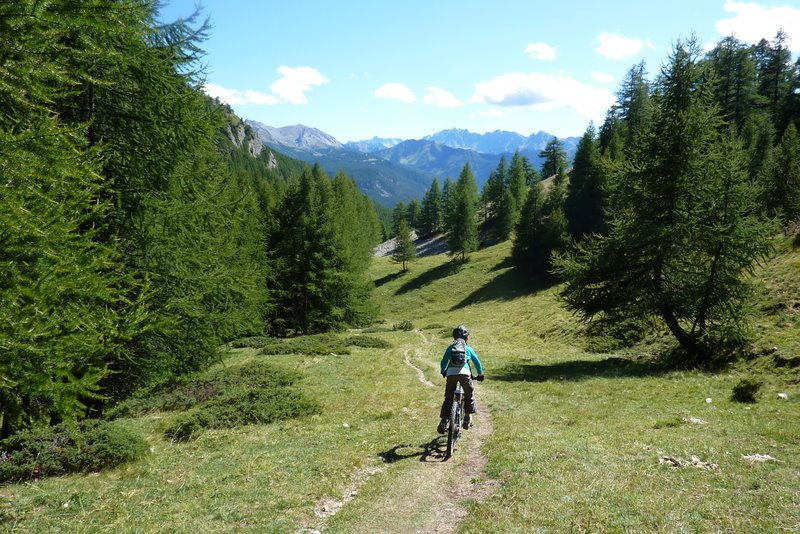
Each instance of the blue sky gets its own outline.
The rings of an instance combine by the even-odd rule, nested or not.
[[[478,134],[501,129],[527,135],[542,131],[561,137],[582,135],[591,120],[599,127],[627,70],[643,60],[652,79],[656,75],[678,39],[694,35],[704,45],[712,46],[731,33],[744,42],[754,43],[763,37],[771,41],[781,26],[789,35],[794,59],[800,52],[800,0],[684,0],[632,2],[628,0],[583,1],[483,0],[326,1],[205,0],[199,7],[212,23],[211,37],[205,42],[206,92],[230,104],[239,116],[277,127],[298,124],[315,127],[345,143],[377,137],[415,139],[449,128],[467,129]],[[167,0],[160,14],[168,22],[192,14],[197,6],[196,0]]]

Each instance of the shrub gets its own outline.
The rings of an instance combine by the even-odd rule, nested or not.
[[[350,352],[345,342],[338,336],[329,334],[316,335],[285,339],[277,339],[264,346],[259,353],[265,355],[288,354],[319,355],[325,355],[333,353],[338,354],[349,354]]]
[[[317,402],[305,396],[302,392],[286,387],[279,387],[268,389],[257,389],[246,387],[241,387],[228,391],[210,401],[201,407],[180,415],[167,428],[164,433],[167,438],[179,442],[185,442],[194,439],[206,428],[228,429],[251,424],[265,424],[320,413],[321,407]]]
[[[398,324],[393,325],[393,329],[395,330],[410,331],[414,329],[414,325],[411,321],[406,319],[402,321]]]
[[[268,365],[262,362],[252,362],[238,367],[221,367],[166,382],[154,388],[149,388],[138,393],[133,397],[119,404],[107,412],[106,417],[111,418],[142,415],[160,411],[184,411],[203,403],[231,387],[244,385],[255,388],[290,386],[302,376],[297,372]]]
[[[230,346],[234,348],[261,348],[273,342],[274,340],[273,338],[262,336],[252,336],[236,340],[230,343]]]
[[[211,425],[211,417],[202,409],[196,410],[178,415],[174,421],[168,426],[164,432],[165,437],[173,441],[180,442],[186,442],[196,438],[203,430]]]
[[[370,348],[387,349],[392,348],[392,344],[382,339],[363,335],[352,336],[347,339],[347,345],[356,346],[364,348]]]
[[[95,471],[112,467],[141,458],[149,451],[149,445],[143,438],[120,425],[111,422],[96,420],[87,420],[72,428],[62,425],[40,429],[22,431],[0,442],[0,482],[10,482],[28,480],[71,473]]]
[[[731,398],[733,401],[745,403],[752,403],[756,402],[756,395],[763,384],[759,382],[751,379],[742,379],[733,387]]]

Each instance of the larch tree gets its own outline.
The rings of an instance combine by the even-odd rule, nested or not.
[[[694,41],[678,43],[657,82],[657,95],[653,135],[647,135],[645,145],[635,152],[642,155],[621,171],[610,231],[607,236],[594,236],[579,244],[577,251],[556,258],[556,271],[567,281],[562,294],[569,308],[589,319],[609,319],[659,317],[681,345],[688,361],[709,362],[717,346],[741,344],[743,337],[743,304],[749,295],[746,275],[769,251],[770,225],[757,215],[753,188],[747,177],[746,164],[741,146],[725,126],[707,83],[707,73],[698,61],[699,48]]]
[[[461,255],[461,262],[466,261],[468,254],[476,250],[479,244],[478,225],[476,218],[479,201],[476,182],[469,163],[466,163],[461,172],[459,178],[448,197],[447,204],[448,229],[447,238],[451,255]]]

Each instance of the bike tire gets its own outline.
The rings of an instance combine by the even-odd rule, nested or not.
[[[457,399],[454,399],[451,406],[450,417],[448,427],[448,436],[446,458],[450,458],[455,451],[455,446],[460,436],[461,430],[461,406]]]

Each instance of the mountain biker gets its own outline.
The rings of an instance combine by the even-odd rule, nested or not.
[[[461,384],[464,391],[464,403],[466,416],[463,421],[463,428],[468,429],[472,423],[471,414],[477,413],[477,406],[475,401],[470,361],[474,364],[478,381],[484,381],[483,366],[478,356],[472,347],[468,345],[469,331],[465,325],[459,325],[452,330],[454,341],[445,351],[440,365],[442,376],[446,378],[446,384],[444,398],[440,414],[440,422],[437,428],[438,433],[446,433],[454,392],[457,384]],[[466,357],[464,363],[460,365],[452,361],[451,357],[454,346],[460,338],[466,345]]]

